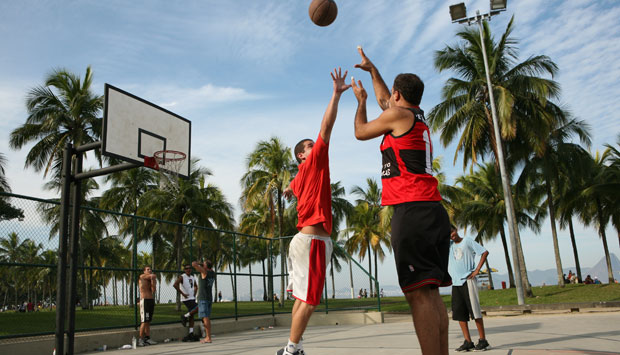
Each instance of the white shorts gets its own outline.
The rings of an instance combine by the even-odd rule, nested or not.
[[[331,237],[318,236],[298,233],[293,238],[289,246],[288,255],[288,262],[289,280],[287,291],[292,291],[293,297],[311,305],[319,305],[325,281],[327,267],[331,259],[333,248]]]

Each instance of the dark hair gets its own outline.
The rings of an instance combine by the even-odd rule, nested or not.
[[[303,152],[304,150],[304,142],[308,141],[312,141],[311,139],[305,138],[307,139],[303,139],[296,144],[294,150],[295,159],[296,159],[298,163],[301,163],[301,159],[297,156],[298,154]]]
[[[212,261],[208,259],[205,259],[203,265],[205,266],[209,269],[211,269],[213,265]]]
[[[185,264],[184,267],[184,269],[191,268],[191,265],[189,264]]]
[[[397,75],[395,79],[394,78],[393,90],[400,92],[400,93],[406,101],[413,105],[419,105],[424,91],[424,83],[417,75],[409,73],[404,73]]]
[[[143,272],[147,267],[151,268],[151,266],[150,265],[145,265],[143,268]]]

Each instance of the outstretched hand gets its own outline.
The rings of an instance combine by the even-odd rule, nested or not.
[[[361,46],[358,46],[357,48],[362,60],[363,61],[359,64],[355,64],[354,67],[357,68],[370,72],[374,66],[374,65],[368,58],[365,54]]]
[[[367,98],[367,93],[362,84],[361,80],[358,80],[357,85],[355,81],[355,80],[352,76],[351,79],[351,85],[353,89],[353,91],[359,103],[360,102],[365,101]]]
[[[339,69],[334,69],[333,73],[330,73],[334,83],[334,91],[337,93],[341,93],[345,91],[351,87],[351,85],[349,85],[345,84],[345,79],[347,75],[348,71],[345,71],[344,75],[341,75],[341,68],[337,68]]]

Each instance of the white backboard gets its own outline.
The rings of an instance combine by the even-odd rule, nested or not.
[[[180,168],[178,175],[185,178],[189,176],[191,156],[191,121],[163,108],[111,85],[105,83],[105,106],[104,104],[102,151],[104,155],[121,159],[125,161],[144,165],[144,157],[152,157],[155,152],[161,150],[173,150],[182,152],[186,154],[186,158]]]

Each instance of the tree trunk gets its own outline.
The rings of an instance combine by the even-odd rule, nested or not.
[[[372,256],[371,251],[370,244],[368,244],[368,254],[367,252],[368,257],[369,271],[368,269],[369,279],[369,288],[371,295],[372,293],[373,288],[372,277]]]
[[[176,245],[176,270],[181,270],[182,258],[183,241],[182,234],[182,226],[178,225],[176,229],[175,237]],[[181,309],[180,293],[176,292],[176,310],[178,313]]]
[[[262,259],[262,264],[263,278],[262,276],[263,282],[263,293],[264,293],[263,297],[263,301],[265,301],[268,299],[267,294],[266,276],[265,267],[265,259]]]
[[[558,284],[560,288],[564,288],[564,281],[562,264],[561,260],[558,240],[557,235],[555,215],[555,208],[551,188],[550,179],[547,175],[545,182],[545,184],[547,195],[547,201],[549,213],[549,217],[551,225],[552,237],[554,249],[554,253],[556,265],[556,269],[558,280]]]
[[[571,239],[576,267],[577,276],[578,278],[578,282],[581,283],[583,282],[578,254],[578,249],[577,249],[572,220],[572,218],[569,218],[568,222],[570,235]]]
[[[251,262],[249,262],[248,266],[249,270],[249,274],[250,274],[249,278],[250,284],[250,300],[252,303],[253,299],[253,290],[252,275]]]
[[[286,255],[285,251],[284,242],[281,238],[280,241],[280,250],[281,272],[281,289],[280,302],[279,300],[280,307],[284,307],[285,295],[285,278],[284,280],[285,260]],[[279,187],[277,191],[278,215],[278,227],[279,229],[278,234],[280,238],[282,237],[283,223],[283,208],[282,193]]]
[[[355,292],[353,279],[352,268],[352,263],[350,258],[349,257],[348,261],[350,273],[350,285],[351,295],[351,299],[355,299]]]
[[[509,278],[509,288],[515,288],[516,286],[515,282],[514,275],[510,258],[506,239],[505,232],[503,225],[500,228],[500,235],[504,251],[504,255],[506,260],[507,269]]]
[[[608,269],[609,284],[613,284],[614,280],[612,266],[610,256],[606,239],[606,235],[604,222],[602,217],[603,213],[601,204],[600,199],[597,198],[596,201],[597,205],[597,209],[599,221],[599,233],[602,239],[607,267]]]
[[[374,259],[375,267],[374,271],[375,275],[375,289],[373,295],[374,296],[376,296],[375,293],[378,293],[377,285],[378,283],[378,258],[377,254],[378,254],[377,250],[373,248],[374,252]],[[379,247],[379,245],[376,246]]]
[[[335,299],[335,281],[334,276],[333,259],[330,266],[331,271],[332,285],[332,299]]]

